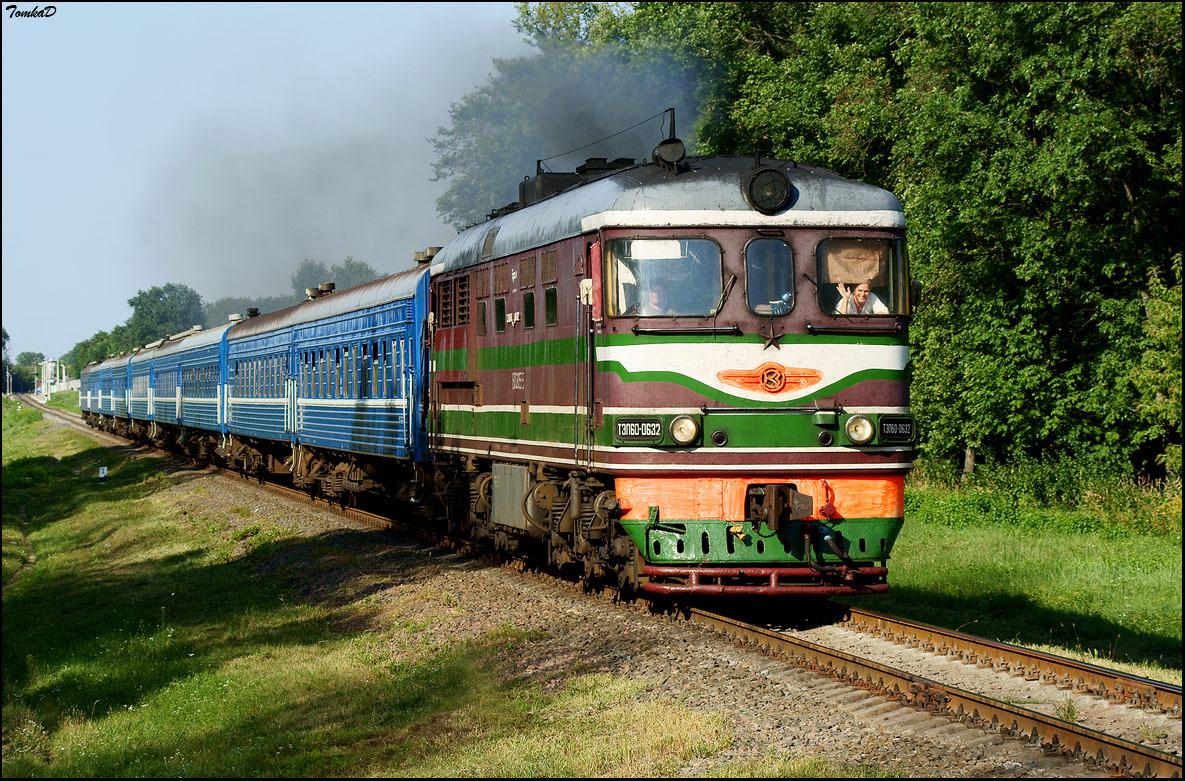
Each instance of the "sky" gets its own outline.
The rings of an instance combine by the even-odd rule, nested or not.
[[[268,296],[291,292],[290,275],[306,257],[332,265],[352,256],[387,274],[412,267],[413,252],[444,243],[456,233],[436,216],[435,201],[447,185],[431,181],[434,155],[429,139],[448,121],[449,105],[490,79],[493,60],[533,53],[512,25],[513,3],[275,4],[21,4],[16,11],[55,10],[50,16],[15,16],[6,2],[3,15],[2,316],[11,359],[28,350],[56,358],[93,334],[123,323],[133,314],[126,302],[140,290],[169,283],[187,284],[209,302],[224,296]]]

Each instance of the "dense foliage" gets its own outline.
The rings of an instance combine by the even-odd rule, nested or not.
[[[696,119],[685,139],[699,154],[751,154],[756,148],[882,185],[900,196],[910,225],[913,272],[926,291],[914,328],[914,400],[928,460],[955,464],[969,448],[986,460],[1083,458],[1143,474],[1180,471],[1180,291],[1181,157],[1181,5],[1176,3],[647,3],[643,4],[519,3],[519,27],[540,46],[539,63],[564,55],[575,61],[605,49],[639,69],[648,61],[695,81]],[[453,126],[441,133],[456,145],[475,137],[500,138],[501,159],[533,154],[517,123],[528,105],[515,96],[528,84],[505,69],[458,107],[508,104],[518,108],[474,116],[454,111]],[[436,172],[453,178],[452,194],[497,175],[512,181],[522,173],[492,159],[479,177],[442,157]],[[461,207],[444,199],[442,214],[457,214]]]
[[[15,364],[10,361],[7,347],[9,340],[7,330],[3,328],[3,351],[2,372],[0,372],[0,381],[3,385],[4,392],[23,393],[34,389],[39,363],[44,360],[44,354],[32,352],[23,352],[18,355]]]

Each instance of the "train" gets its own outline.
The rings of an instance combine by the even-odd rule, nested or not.
[[[204,330],[199,327],[84,368],[79,406],[88,424],[253,474],[280,476],[297,488],[341,502],[417,502],[442,532],[500,551],[535,556],[545,565],[627,593],[669,597],[824,596],[885,593],[890,555],[904,521],[904,478],[911,467],[916,434],[909,404],[908,329],[919,292],[909,275],[903,208],[892,192],[818,167],[758,156],[688,156],[679,139],[667,139],[649,160],[591,158],[573,172],[538,171],[519,184],[519,199],[443,245],[416,253],[414,268],[343,291],[323,284],[298,305]]]

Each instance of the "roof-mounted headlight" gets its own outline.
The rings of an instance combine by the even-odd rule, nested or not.
[[[695,419],[686,415],[681,415],[674,418],[671,422],[669,428],[670,435],[674,441],[681,445],[688,445],[695,441],[699,435],[699,425]]]
[[[875,429],[870,419],[864,415],[854,415],[848,419],[845,425],[845,432],[850,442],[857,445],[864,445],[871,441],[875,433]]]

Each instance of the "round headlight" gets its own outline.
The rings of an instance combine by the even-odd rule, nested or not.
[[[699,427],[696,421],[691,417],[682,415],[672,419],[669,430],[671,437],[678,443],[682,445],[686,445],[695,441],[699,433]]]
[[[857,445],[863,445],[869,442],[873,438],[874,432],[874,428],[870,419],[863,415],[854,415],[848,419],[845,425],[845,432],[849,441]]]

